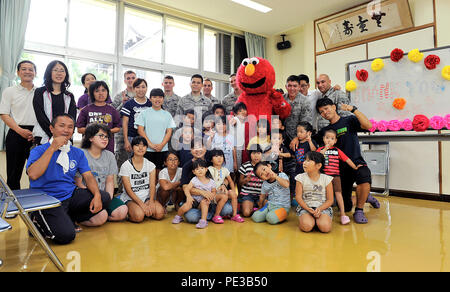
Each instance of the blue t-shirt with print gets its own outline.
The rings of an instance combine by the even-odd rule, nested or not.
[[[68,153],[69,159],[69,171],[64,174],[62,166],[56,163],[58,157],[61,152],[59,150],[54,153],[46,170],[43,175],[36,180],[30,180],[30,188],[44,191],[47,194],[61,201],[63,201],[71,197],[76,187],[74,179],[77,172],[81,174],[91,170],[90,169],[88,161],[83,151],[75,147],[71,146]],[[50,147],[50,143],[46,143],[31,150],[27,163],[27,169],[43,155],[46,150]]]

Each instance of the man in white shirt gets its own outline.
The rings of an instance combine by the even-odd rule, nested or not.
[[[20,182],[25,162],[29,155],[33,140],[32,129],[37,122],[32,104],[34,95],[35,87],[33,83],[36,73],[36,65],[30,61],[21,61],[17,67],[17,74],[21,81],[19,85],[14,86],[4,89],[0,103],[0,116],[5,123],[10,129],[7,134],[5,142],[6,152],[7,176],[7,183],[11,190],[16,190],[20,189]]]

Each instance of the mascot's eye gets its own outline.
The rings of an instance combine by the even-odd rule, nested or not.
[[[251,62],[251,60],[247,58],[242,61],[242,65],[245,66],[249,65]]]
[[[259,59],[255,58],[251,58],[250,61],[253,65],[255,65],[259,64]]]

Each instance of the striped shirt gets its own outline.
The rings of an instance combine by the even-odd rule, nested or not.
[[[263,181],[257,177],[255,175],[253,171],[254,170],[254,166],[250,162],[246,162],[240,167],[239,172],[241,174],[245,177],[247,177],[250,173],[251,177],[251,180],[246,184],[242,186],[241,195],[249,195],[251,194],[256,195],[260,195],[261,193],[261,189]]]
[[[339,162],[340,160],[344,162],[346,162],[349,158],[345,153],[338,148],[334,147],[329,149],[324,153],[325,159],[324,173],[331,176],[338,176],[340,175],[339,166]],[[325,147],[321,147],[316,151],[318,152],[322,151]]]

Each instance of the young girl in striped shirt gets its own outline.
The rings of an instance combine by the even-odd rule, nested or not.
[[[339,163],[340,160],[347,163],[351,167],[356,170],[358,168],[346,154],[338,148],[334,146],[337,141],[337,132],[331,129],[325,132],[323,139],[325,146],[318,148],[316,151],[322,153],[325,157],[324,173],[327,175],[332,176],[333,178],[332,184],[337,203],[340,210],[341,216],[341,224],[344,225],[348,224],[350,221],[349,217],[345,215],[342,193],[340,176]]]

